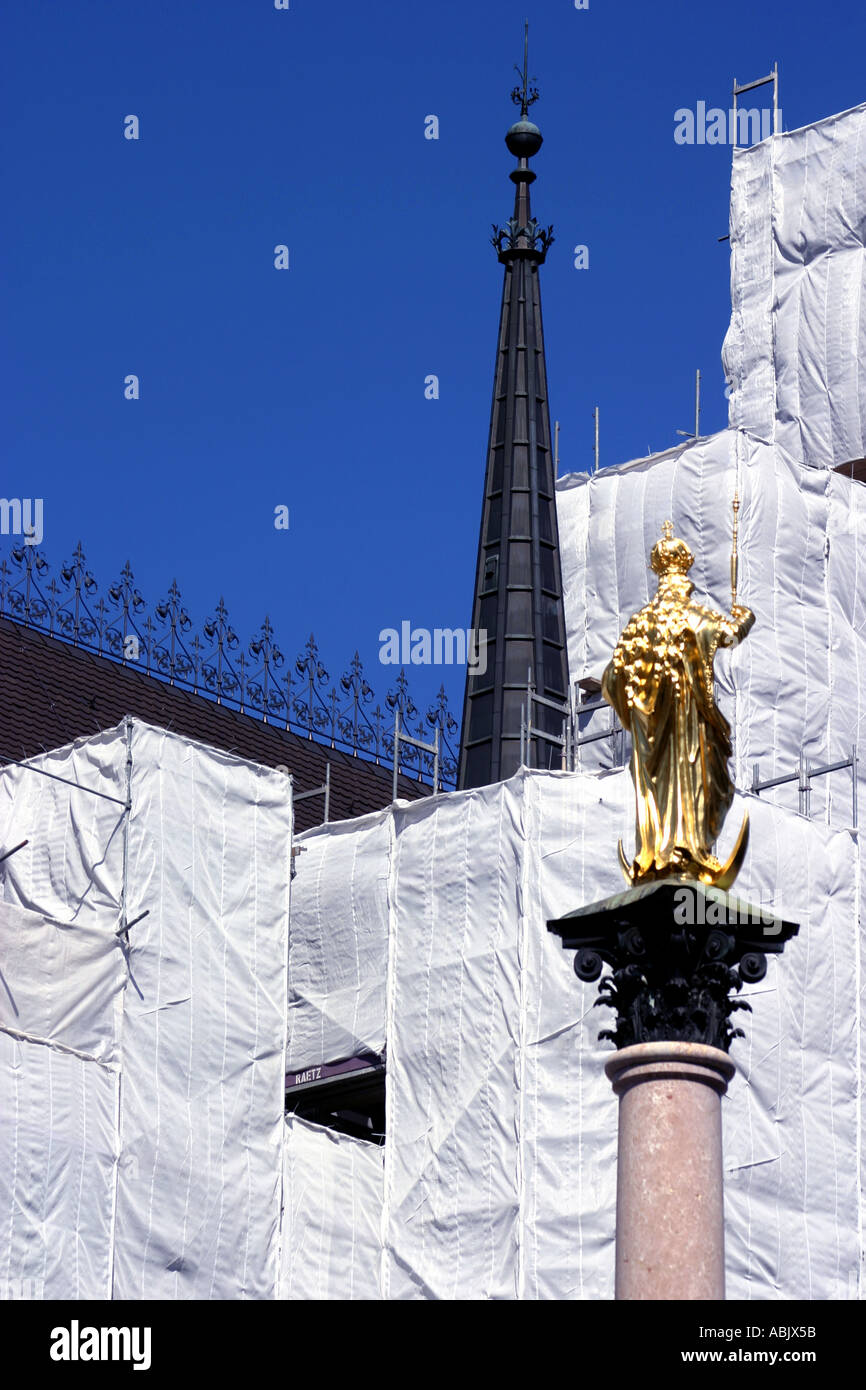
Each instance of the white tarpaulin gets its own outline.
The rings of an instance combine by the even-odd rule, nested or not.
[[[340,1061],[367,1053],[381,1055],[385,1041],[384,994],[383,989],[387,960],[387,924],[386,889],[391,828],[389,812],[379,812],[351,821],[313,829],[299,837],[298,874],[293,891],[289,962],[288,1071]],[[374,881],[379,877],[381,891],[354,897],[353,884]]]
[[[114,1068],[32,1036],[19,1037],[0,1026],[0,1156],[0,1197],[4,1236],[0,1268],[0,1299],[107,1299],[111,1292],[114,1193],[117,1144],[118,1073]],[[10,919],[0,911],[0,931],[10,927]]]
[[[309,1123],[290,1114],[285,1121],[284,1164],[284,1202],[280,1297],[289,1300],[368,1300],[381,1298],[383,1171],[383,1148]]]
[[[291,804],[290,784],[284,775],[133,720],[119,728],[0,773],[0,846],[30,841],[0,869],[0,957],[3,1123],[0,1132],[0,1228],[8,1232],[6,1290],[16,1297],[14,1280],[42,1279],[46,1296],[141,1298],[275,1297],[277,1289],[282,1166]],[[130,946],[117,936],[125,893]]]
[[[120,1083],[120,1024],[127,969],[118,936],[122,874],[123,760],[115,758],[116,733],[83,742],[33,761],[56,775],[106,793],[101,797],[15,766],[0,770],[0,851],[5,852],[26,839],[28,844],[0,864],[0,1228],[4,1233],[0,1270],[0,1295],[10,1297],[105,1299],[111,1294]]]
[[[782,445],[793,459],[811,466],[832,468],[866,455],[866,105],[734,152],[730,219],[732,315],[722,358],[731,388],[729,423]]]
[[[122,1156],[119,1174],[115,1297],[176,1298],[274,1297],[277,1278],[285,1060],[285,1013],[291,831],[290,783],[283,774],[144,725],[134,725],[128,874],[130,920],[146,909],[150,915],[130,931],[130,981],[124,998]]]

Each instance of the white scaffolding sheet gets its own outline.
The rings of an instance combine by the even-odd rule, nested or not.
[[[133,720],[120,728],[0,773],[0,844],[5,850],[26,837],[30,844],[0,865],[1,962],[6,988],[0,1007],[4,1117],[17,1117],[0,1128],[0,1228],[11,1232],[8,1279],[41,1279],[45,1296],[144,1298],[274,1297],[277,1291],[284,1103],[291,789],[284,775]],[[125,887],[129,947],[118,934]],[[125,825],[128,767],[131,774],[131,816]]]
[[[783,446],[792,459],[812,467],[831,468],[866,456],[866,177],[866,104],[734,153],[730,219],[732,316],[723,351],[725,374],[731,386],[729,423]]]
[[[0,853],[28,840],[28,844],[0,864],[0,1228],[4,1233],[0,1263],[0,1297],[107,1299],[111,1292],[120,1081],[119,1035],[126,967],[116,933],[120,907],[122,805],[14,765],[0,770]],[[123,780],[113,755],[116,738],[108,734],[33,761],[56,775],[124,800]]]
[[[373,1300],[381,1298],[383,1175],[383,1148],[318,1126],[291,1115],[286,1117],[283,1157],[284,1167],[284,1205],[280,1297],[289,1300]]]
[[[385,1044],[384,983],[387,964],[387,886],[391,824],[390,812],[377,812],[351,821],[318,827],[298,837],[297,877],[293,886],[290,944],[287,1071],[298,1071],[366,1054],[381,1055]],[[378,890],[355,895],[354,884],[378,883]]]
[[[129,918],[147,909],[150,915],[130,931],[131,980],[126,993],[123,1042],[122,1158],[119,1180],[115,1296],[126,1298],[273,1298],[277,1281],[285,1063],[285,1016],[291,816],[290,784],[285,775],[136,722],[133,726],[132,809],[129,842]]]

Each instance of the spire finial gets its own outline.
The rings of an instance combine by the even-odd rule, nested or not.
[[[528,63],[528,19],[525,23],[524,52],[524,63],[522,72],[515,64],[515,69],[522,80],[522,85],[514,88],[511,94],[512,101],[521,107],[521,119],[526,120],[530,106],[540,98],[537,88],[529,86]]]

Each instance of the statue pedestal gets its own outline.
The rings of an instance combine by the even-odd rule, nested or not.
[[[620,1300],[722,1300],[725,1296],[721,1099],[736,1068],[722,1050],[693,1042],[649,1042],[619,1050],[604,1067],[619,1101],[616,1239],[616,1298]]]
[[[764,978],[767,953],[779,953],[799,927],[696,881],[667,878],[642,885],[548,923],[567,949],[575,950],[574,971],[585,982],[598,980],[606,964],[611,970],[601,982],[598,1002],[616,1010],[615,1026],[600,1033],[618,1048],[605,1067],[619,1101],[616,1281],[617,1299],[724,1299],[724,1267],[721,1099],[735,1070],[726,1053],[733,1038],[742,1032],[732,1025],[732,1014],[750,1007],[736,996],[742,985]]]

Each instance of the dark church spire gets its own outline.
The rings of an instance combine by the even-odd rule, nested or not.
[[[552,228],[542,229],[530,214],[530,187],[536,177],[528,162],[540,149],[543,135],[527,116],[539,93],[529,83],[526,40],[521,84],[511,94],[521,114],[504,139],[518,162],[510,177],[516,186],[514,214],[504,228],[494,227],[493,244],[505,269],[472,620],[473,629],[487,633],[486,668],[468,669],[461,736],[459,787],[483,786],[511,776],[520,764],[521,720],[530,672],[538,696],[565,703],[569,691],[550,426],[538,272],[553,239]],[[561,766],[561,750],[539,738],[530,749],[534,767]],[[533,725],[555,734],[562,733],[562,714],[538,703],[533,708]]]

